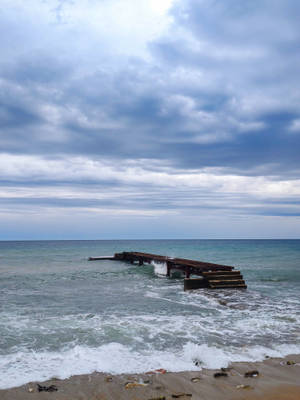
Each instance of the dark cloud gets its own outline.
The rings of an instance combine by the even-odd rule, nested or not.
[[[166,37],[151,44],[152,53],[162,56],[152,64],[133,59],[120,71],[106,67],[99,71],[92,70],[76,78],[76,65],[69,65],[60,59],[44,53],[23,55],[15,67],[8,70],[7,63],[3,68],[3,75],[7,82],[6,95],[2,100],[2,106],[7,116],[2,123],[9,124],[16,139],[15,145],[8,139],[2,150],[34,153],[103,155],[121,158],[139,158],[141,154],[146,158],[162,157],[179,166],[188,168],[211,166],[233,168],[247,174],[247,169],[272,162],[272,153],[283,169],[295,169],[294,148],[299,145],[299,135],[289,136],[288,130],[293,120],[299,118],[300,112],[292,101],[294,89],[289,98],[285,98],[280,111],[280,98],[276,98],[275,110],[268,103],[274,101],[273,90],[280,92],[281,83],[276,80],[283,71],[275,66],[280,55],[271,57],[272,69],[271,74],[263,68],[261,73],[257,72],[257,57],[251,58],[251,48],[243,41],[245,36],[255,37],[259,46],[259,63],[267,63],[266,56],[273,48],[267,39],[250,30],[250,23],[256,18],[268,25],[272,15],[266,16],[267,1],[261,13],[252,3],[242,6],[233,1],[229,9],[219,2],[200,2],[188,1],[182,10],[179,6],[173,10],[177,20],[193,38],[195,49],[184,36],[172,38]],[[23,88],[18,107],[7,104],[7,98],[15,97],[18,84]],[[198,72],[202,76],[193,78],[194,86],[185,81]],[[232,35],[236,29],[243,33],[233,40]],[[58,116],[46,115],[50,106]],[[256,123],[265,123],[263,128],[252,127]],[[9,130],[3,131],[2,139],[11,134]],[[181,67],[183,71],[177,81],[176,74]],[[247,109],[243,111],[243,103],[251,102]],[[201,51],[201,41],[208,41]],[[275,44],[278,33],[272,32]],[[230,28],[232,20],[239,26]],[[26,129],[33,123],[41,125]],[[261,106],[255,103],[256,98],[262,102]],[[293,79],[285,71],[287,79]],[[36,134],[39,130],[48,134]],[[276,15],[279,22],[281,15]]]
[[[118,40],[122,39],[123,31],[114,36],[89,30],[90,20],[84,28],[76,20],[73,24],[66,10],[79,5],[77,1],[50,1],[50,14],[45,14],[44,8],[49,2],[41,2],[41,9],[23,16],[21,6],[7,7],[0,15],[0,33],[3,37],[0,67],[0,150],[3,154],[38,157],[44,160],[60,160],[77,157],[93,162],[104,161],[120,170],[131,163],[150,176],[152,172],[179,176],[173,188],[162,189],[163,184],[140,180],[127,182],[123,176],[108,176],[106,180],[99,166],[99,176],[93,171],[92,175],[65,176],[63,167],[58,168],[57,179],[48,173],[49,167],[35,177],[25,173],[8,171],[11,177],[1,176],[1,182],[4,186],[70,188],[74,191],[99,189],[107,194],[114,187],[122,192],[116,199],[66,198],[62,194],[53,199],[45,197],[22,197],[6,196],[1,205],[28,206],[89,208],[100,207],[157,210],[171,210],[189,213],[198,210],[231,210],[230,200],[234,200],[236,213],[270,216],[299,216],[294,197],[277,200],[266,193],[261,203],[256,196],[254,200],[245,185],[227,201],[224,189],[220,196],[218,184],[212,188],[191,189],[185,180],[183,191],[179,191],[180,174],[199,173],[204,169],[217,169],[218,176],[268,177],[268,182],[280,185],[282,180],[298,179],[300,168],[300,130],[297,126],[300,115],[299,71],[300,63],[300,32],[299,28],[300,2],[292,0],[246,0],[242,2],[237,0],[188,0],[175,2],[171,12],[173,21],[166,32],[145,43],[147,50],[136,52],[118,48]],[[146,191],[145,197],[140,192],[141,186]],[[131,195],[122,193],[125,186]]]
[[[10,104],[0,103],[0,112],[1,114],[0,127],[3,131],[7,130],[11,128],[18,128],[27,129],[33,125],[43,122],[39,115],[36,114],[31,110],[21,106]]]

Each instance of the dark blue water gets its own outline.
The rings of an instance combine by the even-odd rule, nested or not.
[[[0,242],[0,388],[15,386],[32,380],[45,379],[55,376],[64,377],[96,370],[114,373],[146,371],[155,368],[164,368],[173,371],[198,369],[194,364],[195,358],[206,367],[219,367],[235,360],[259,360],[267,356],[277,356],[300,352],[300,240],[155,240],[149,241],[68,241]],[[137,267],[125,263],[110,261],[87,262],[89,256],[111,255],[117,252],[134,250],[232,265],[241,270],[248,285],[247,291],[201,289],[193,292],[183,292],[183,280],[178,278],[169,279],[160,277],[166,268],[162,265]]]

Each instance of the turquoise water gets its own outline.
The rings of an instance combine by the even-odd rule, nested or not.
[[[33,380],[42,380],[55,376],[64,378],[76,374],[102,371],[114,373],[141,372],[158,368],[164,368],[171,371],[190,370],[206,367],[217,368],[236,360],[260,360],[267,356],[280,356],[291,353],[300,353],[300,240],[174,240],[142,241],[56,241],[0,242],[0,387],[5,388],[19,385]],[[122,262],[106,261],[87,262],[89,256],[111,255],[123,251],[142,251],[232,265],[241,270],[248,285],[248,291],[221,290],[215,291],[206,289],[190,292],[183,292],[183,281],[177,277],[170,279],[162,277],[164,266],[160,265],[133,266]],[[200,367],[195,365],[196,360],[200,363]]]

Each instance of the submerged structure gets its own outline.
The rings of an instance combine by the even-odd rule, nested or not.
[[[166,276],[170,277],[173,270],[181,271],[185,274],[184,285],[184,290],[196,289],[200,288],[223,289],[231,288],[238,289],[246,289],[247,287],[240,271],[234,270],[233,266],[222,265],[218,264],[187,259],[175,258],[148,253],[136,252],[122,252],[110,257],[90,257],[89,261],[104,260],[115,260],[133,263],[137,263],[141,266],[144,264],[161,263],[166,265]],[[201,277],[199,278],[191,278],[191,275]]]

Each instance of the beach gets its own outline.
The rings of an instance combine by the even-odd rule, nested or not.
[[[0,400],[34,400],[41,399],[64,400],[151,400],[191,399],[208,400],[285,400],[300,400],[300,355],[290,355],[284,358],[269,358],[261,362],[250,363],[246,362],[232,363],[228,368],[220,370],[204,369],[197,371],[171,373],[163,370],[140,374],[131,374],[113,375],[95,372],[91,374],[73,376],[68,379],[62,380],[56,378],[43,382],[39,382],[41,391],[39,391],[37,382],[31,382],[20,387],[0,391]],[[255,376],[244,377],[247,372]],[[215,374],[226,375],[215,378]]]
[[[298,67],[300,63],[300,0],[0,0],[0,89],[0,400],[300,400],[300,84]]]
[[[299,267],[300,241],[248,241],[170,240],[166,241],[94,241],[0,242],[0,391],[0,399],[50,398],[55,399],[149,399],[161,396],[167,398],[177,393],[193,394],[193,398],[241,398],[259,396],[265,391],[284,392],[276,386],[288,386],[290,391],[299,381],[299,365],[284,365],[284,358],[291,354],[300,354],[299,293]],[[165,264],[140,265],[108,260],[89,262],[87,257],[111,255],[124,250],[133,250],[232,265],[242,271],[248,286],[247,290],[218,290],[204,289],[184,291],[182,276],[165,277]],[[29,382],[37,382],[47,387],[55,384],[59,390],[51,392],[37,392],[37,385]],[[233,365],[227,377],[213,378],[214,372]],[[260,375],[256,378],[243,378],[244,371],[259,369]],[[144,374],[155,370],[166,370],[166,373]],[[289,356],[292,361],[299,363],[299,356]],[[253,389],[238,387],[249,384]],[[202,379],[190,380],[200,375]]]

